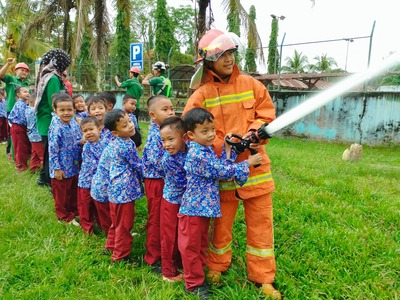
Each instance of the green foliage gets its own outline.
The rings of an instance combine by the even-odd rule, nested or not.
[[[278,47],[277,39],[278,33],[278,19],[276,18],[272,18],[271,27],[271,31],[270,38],[268,46],[268,73],[271,74],[276,74],[277,72],[277,65],[279,61],[279,56],[277,47]]]
[[[334,66],[337,66],[337,63],[334,58],[326,56],[328,55],[326,54],[324,54],[320,56],[315,56],[314,59],[316,62],[315,64],[311,64],[309,67],[311,72],[318,72],[322,73],[327,72],[331,72]]]
[[[348,145],[292,139],[281,139],[274,136],[266,147],[272,162],[272,171],[277,190],[273,192],[274,213],[275,249],[277,265],[276,284],[286,299],[398,299],[400,295],[399,269],[400,227],[399,209],[400,205],[400,168],[399,146],[385,147],[365,147],[362,160],[354,163],[341,160],[341,154]],[[183,283],[166,283],[146,266],[135,267],[122,264],[111,264],[110,257],[101,254],[105,241],[105,235],[96,228],[96,235],[87,236],[77,227],[57,223],[52,196],[48,189],[35,186],[37,176],[28,172],[18,173],[3,154],[0,158],[0,254],[2,261],[0,268],[0,294],[2,299],[196,299],[185,294]],[[240,204],[234,225],[232,265],[222,277],[221,284],[212,289],[214,299],[263,299],[260,292],[246,279],[246,229],[243,206]],[[139,234],[135,237],[131,255],[141,261],[145,250],[147,207],[146,198],[141,198],[135,204],[136,213],[134,231]],[[147,134],[147,124],[141,123],[142,133]],[[5,146],[0,144],[0,152],[5,153]]]
[[[182,5],[178,8],[171,7],[170,16],[171,14],[171,21],[172,25],[175,29],[174,34],[175,38],[180,46],[186,48],[186,53],[194,56],[196,52],[193,46],[193,33],[195,30],[195,22],[194,24],[195,16],[195,12],[193,8],[189,5],[183,6]]]
[[[245,71],[250,72],[256,72],[257,70],[256,57],[256,49],[255,44],[251,36],[250,31],[248,34],[248,41],[245,56]],[[256,12],[255,7],[256,6],[252,5],[249,12],[249,17],[252,22],[255,22],[256,16]]]
[[[168,55],[171,48],[176,49],[177,45],[177,42],[174,37],[174,28],[173,26],[167,10],[166,9],[167,5],[166,0],[157,0],[157,6],[155,14],[156,22],[156,31],[155,35],[156,39],[155,45],[156,55],[156,60],[167,61]]]
[[[130,37],[130,17],[129,13],[130,9],[128,10],[125,8],[118,8],[118,11],[116,21],[116,30],[115,39],[116,53],[115,57],[116,65],[116,74],[120,74],[124,76],[120,79],[125,81],[127,75],[130,68],[130,60],[129,56],[130,50],[130,44],[132,41]]]
[[[293,57],[287,57],[286,60],[286,65],[282,67],[282,72],[287,73],[296,74],[305,73],[305,69],[309,67],[308,61],[308,57],[302,54],[302,52],[299,53],[296,49],[294,53]]]
[[[388,74],[381,79],[380,84],[381,85],[400,85],[400,65],[394,67]],[[395,74],[391,74],[392,71]]]

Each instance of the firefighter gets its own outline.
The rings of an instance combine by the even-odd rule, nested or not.
[[[235,62],[234,53],[237,49],[237,44],[233,34],[214,29],[207,32],[199,42],[199,55],[197,61],[199,67],[192,79],[191,86],[197,88],[189,99],[185,108],[183,114],[194,107],[203,107],[213,113],[217,137],[214,141],[213,146],[217,154],[221,154],[224,138],[229,133],[236,133],[244,137],[248,137],[264,123],[269,123],[275,119],[275,110],[271,97],[263,84],[250,76],[241,74]],[[216,283],[220,281],[221,273],[227,270],[231,264],[232,254],[232,228],[239,202],[243,202],[245,215],[247,244],[246,251],[248,278],[263,290],[264,294],[274,299],[281,299],[281,293],[273,286],[276,270],[273,235],[272,192],[275,188],[271,173],[270,162],[264,146],[269,141],[263,140],[259,144],[253,143],[249,147],[255,149],[263,156],[262,164],[258,168],[251,167],[248,181],[243,187],[239,187],[233,182],[220,182],[220,197],[222,217],[214,219],[207,264],[209,270],[207,276],[211,282]],[[247,149],[239,155],[236,161],[242,161],[248,158],[251,152]]]

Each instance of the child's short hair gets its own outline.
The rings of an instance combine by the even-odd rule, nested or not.
[[[124,117],[126,114],[127,113],[123,110],[121,109],[113,109],[109,111],[108,111],[105,116],[104,119],[104,126],[111,131],[113,131],[115,130],[120,119]]]
[[[214,117],[211,112],[203,108],[197,107],[195,107],[187,112],[184,116],[183,119],[186,131],[191,131],[193,132],[196,127],[196,125],[201,124],[202,124],[206,121],[211,122],[213,122],[214,118]]]
[[[22,88],[25,88],[29,90],[27,87],[23,86],[17,86],[14,90],[15,94],[18,94]]]
[[[53,94],[51,97],[54,109],[55,108],[57,108],[57,104],[61,102],[71,102],[73,104],[72,98],[64,91],[60,91],[60,92]]]
[[[83,126],[84,125],[90,123],[94,123],[96,127],[100,127],[100,123],[99,122],[96,118],[89,116],[87,117],[85,117],[81,120],[80,125],[81,129]]]
[[[90,110],[90,106],[95,103],[99,103],[103,104],[106,109],[107,109],[107,104],[103,97],[97,96],[91,96],[86,100],[86,104],[89,111]]]
[[[169,101],[169,98],[163,95],[153,95],[155,96],[151,96],[147,101],[147,106],[150,111],[158,101],[162,99],[168,99]]]
[[[109,91],[103,91],[105,92],[101,92],[98,96],[102,98],[103,98],[106,103],[111,103],[113,106],[114,107],[116,103],[116,97],[114,93]]]
[[[185,127],[184,122],[180,117],[176,116],[171,116],[164,120],[160,126],[160,131],[164,128],[169,126],[172,130],[177,131],[181,134],[183,135],[185,132]]]
[[[133,99],[137,101],[137,100],[133,95],[127,94],[123,97],[123,103],[127,102],[129,99]]]

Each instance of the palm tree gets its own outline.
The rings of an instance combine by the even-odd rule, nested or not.
[[[334,58],[326,56],[328,55],[326,54],[322,54],[324,55],[314,57],[314,59],[316,62],[315,64],[311,64],[309,67],[311,72],[319,72],[321,73],[330,72],[334,69],[331,67],[336,66],[337,68],[337,63]]]
[[[293,57],[288,57],[285,59],[286,63],[286,65],[282,67],[283,74],[284,73],[297,74],[301,73],[305,73],[305,68],[309,67],[308,66],[308,57],[301,52],[300,53],[296,50],[295,49]]]

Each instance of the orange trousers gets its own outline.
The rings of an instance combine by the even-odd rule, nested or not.
[[[271,192],[264,195],[244,200],[243,201],[245,215],[247,243],[246,255],[248,272],[248,279],[254,282],[261,283],[273,283],[276,272],[276,267],[274,254],[273,237],[273,225],[272,202]],[[232,229],[239,201],[232,192],[232,197],[224,197],[221,201],[221,205],[222,217],[213,219],[212,234],[207,263],[209,270],[224,272],[228,269],[231,263],[232,255]]]

